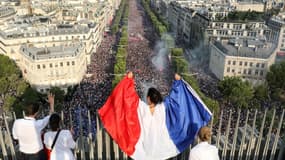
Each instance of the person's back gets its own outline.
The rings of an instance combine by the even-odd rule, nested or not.
[[[200,143],[193,148],[190,153],[190,156],[189,160],[217,160],[219,159],[217,155],[218,155],[218,149],[214,146],[207,143],[209,142],[202,142]]]
[[[24,153],[31,154],[39,152],[43,147],[41,140],[41,137],[39,136],[41,133],[41,131],[48,123],[49,116],[41,120],[35,120],[35,118],[28,117],[22,118],[24,119],[19,119],[14,122],[13,129],[13,134],[14,138],[19,140],[20,151]]]
[[[76,145],[73,139],[71,132],[68,130],[60,130],[60,116],[57,114],[52,114],[50,118],[49,124],[51,128],[51,130],[44,134],[44,143],[46,147],[47,148],[51,150],[50,160],[73,160],[75,159],[71,150],[71,149],[75,148],[75,144]],[[58,134],[58,136],[55,142],[55,139],[57,132]],[[54,146],[52,149],[52,145],[54,142]]]
[[[26,110],[25,111],[26,115],[24,118],[15,120],[12,130],[13,138],[17,140],[18,140],[19,144],[20,155],[19,155],[18,159],[31,160],[45,160],[46,158],[43,150],[43,146],[41,138],[41,132],[44,127],[48,124],[48,121],[50,116],[46,116],[45,118],[38,120],[36,120],[39,110],[39,105],[35,103],[31,103],[26,106]],[[54,108],[54,96],[51,94],[49,94],[48,98],[50,105],[50,113],[53,112]]]
[[[214,145],[210,145],[208,142],[211,136],[211,132],[210,128],[206,127],[202,127],[199,131],[198,136],[199,134],[199,139],[203,142],[201,142],[195,146],[195,147],[191,149],[189,157],[189,160],[219,160],[218,150]]]
[[[58,136],[57,140],[51,153],[51,157],[50,160],[73,160],[75,159],[71,150],[72,149],[75,147],[75,143],[69,130],[61,130]],[[55,131],[50,131],[44,134],[44,140],[45,146],[49,149],[51,149],[52,144],[57,132]]]

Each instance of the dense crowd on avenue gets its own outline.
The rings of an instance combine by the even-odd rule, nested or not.
[[[114,62],[113,46],[115,42],[115,36],[110,35],[106,34],[100,46],[96,52],[92,55],[91,59],[91,63],[88,67],[87,71],[87,75],[78,86],[75,91],[70,101],[66,102],[65,105],[66,109],[63,109],[66,117],[70,117],[71,113],[72,123],[68,121],[67,124],[72,124],[73,128],[75,132],[75,137],[79,137],[81,131],[85,137],[88,133],[92,133],[94,139],[96,131],[96,110],[102,106],[111,92],[112,76],[112,69]],[[91,127],[89,129],[88,115],[88,110],[90,111]],[[83,120],[80,123],[79,117]],[[79,127],[82,126],[82,128]]]
[[[115,62],[115,51],[116,39],[115,35],[106,34],[99,48],[91,57],[91,63],[88,67],[86,76],[76,89],[71,101],[66,102],[64,112],[66,118],[64,123],[72,125],[75,132],[75,137],[78,137],[81,130],[84,136],[87,136],[89,132],[88,123],[87,110],[90,110],[92,127],[91,130],[92,135],[95,135],[96,131],[96,120],[95,118],[96,110],[102,106],[108,97],[112,90],[113,66]],[[155,40],[155,35],[150,23],[146,20],[146,16],[143,12],[143,8],[140,6],[139,10],[135,9],[132,5],[136,5],[136,2],[130,2],[130,12],[132,16],[129,17],[128,27],[129,29],[129,36],[134,38],[129,38],[128,48],[127,67],[126,65],[128,71],[134,71],[135,76],[137,91],[141,98],[145,98],[145,93],[149,87],[157,87],[163,95],[167,94],[169,90],[172,78],[171,78],[169,66],[164,67],[163,70],[157,70],[153,65],[151,59],[157,54],[153,51]],[[82,123],[79,126],[79,119],[77,118],[81,112]],[[73,119],[72,124],[69,120],[70,116],[69,113]],[[82,129],[78,127],[82,125]]]
[[[167,61],[168,65],[165,65],[162,69],[157,69],[152,62],[153,57],[158,56],[154,49],[158,37],[155,33],[152,26],[146,16],[142,6],[138,5],[136,9],[136,2],[130,2],[130,15],[128,24],[129,32],[129,36],[135,35],[136,40],[129,39],[128,51],[127,64],[127,70],[135,72],[135,78],[137,85],[137,89],[142,99],[149,86],[150,87],[156,87],[163,95],[167,94],[170,88],[172,77],[173,77],[170,70],[169,61]]]

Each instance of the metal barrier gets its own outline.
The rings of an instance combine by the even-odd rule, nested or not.
[[[222,112],[218,121],[215,126],[213,118],[208,127],[211,127],[214,134],[211,140],[219,149],[219,155],[221,160],[285,160],[284,153],[284,143],[280,137],[280,132],[285,125],[284,118],[284,110],[277,115],[274,109],[272,115],[268,116],[268,110],[261,114],[256,110],[252,112],[248,110],[244,115],[242,115],[240,109],[235,114],[231,111],[227,112]],[[62,119],[68,118],[70,122],[68,123],[72,123],[72,118],[79,118],[80,135],[77,140],[77,146],[74,152],[76,159],[87,160],[125,160],[130,159],[127,155],[120,150],[118,146],[105,131],[96,113],[96,125],[97,123],[96,137],[92,137],[91,130],[91,115],[89,110],[88,113],[88,124],[82,124],[82,114],[78,117],[72,117],[71,113],[65,117],[62,111],[61,115]],[[16,160],[16,156],[19,148],[13,142],[11,135],[11,126],[16,117],[13,112],[10,116],[3,114],[3,123],[5,127],[2,125],[0,134],[1,158],[5,160]],[[188,160],[189,151],[192,145],[190,145],[188,150],[171,159],[176,160]],[[89,133],[87,137],[83,136],[82,125],[87,125],[88,131]],[[261,124],[256,123],[258,120],[262,120]],[[70,126],[70,124],[62,124],[65,126]],[[240,116],[245,116],[245,121]],[[223,124],[226,128],[222,129]]]

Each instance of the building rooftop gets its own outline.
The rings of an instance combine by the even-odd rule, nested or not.
[[[60,24],[54,25],[56,24],[51,25],[41,24],[34,25],[29,23],[14,23],[16,24],[11,24],[1,29],[0,34],[3,38],[8,39],[18,38],[33,37],[44,36],[57,35],[76,34],[85,34],[89,32],[90,28],[94,27],[95,24],[91,26],[88,24],[84,25],[76,24],[78,25],[68,24]]]
[[[218,41],[216,41],[212,44],[215,46],[225,54],[229,55],[230,56],[247,57],[252,58],[260,58],[264,59],[269,58],[269,56],[273,53],[276,48],[276,44],[270,43],[263,40],[245,39],[235,39],[237,40],[232,39],[227,42],[224,42],[222,43]]]
[[[5,6],[0,6],[0,18],[8,16],[13,14],[16,13],[15,9],[11,7]]]
[[[21,53],[33,60],[39,60],[52,59],[59,58],[74,57],[81,53],[81,49],[83,48],[83,44],[81,43],[74,43],[74,44],[66,46],[63,45],[51,47],[44,47],[38,48],[33,46],[23,45],[22,45],[20,49]]]

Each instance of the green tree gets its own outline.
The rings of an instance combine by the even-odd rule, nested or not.
[[[54,94],[55,98],[55,109],[56,111],[60,111],[62,109],[64,100],[65,98],[65,92],[61,89],[58,87],[51,87],[50,92],[50,93]]]
[[[172,48],[171,51],[171,56],[182,57],[183,55],[183,49],[181,48]]]
[[[273,64],[270,68],[270,70],[267,74],[266,78],[270,92],[271,92],[271,96],[272,98],[281,100],[285,95],[285,90],[284,92],[285,84],[285,61],[282,62],[277,64]]]
[[[22,117],[23,114],[22,113],[25,108],[27,104],[32,103],[44,104],[46,103],[44,99],[41,97],[44,97],[33,88],[29,86],[24,90],[24,91],[22,95],[16,99],[12,105],[13,109],[18,117]]]
[[[253,97],[254,90],[253,89],[249,82],[243,82],[240,77],[226,77],[225,79],[219,82],[218,87],[221,92],[226,100],[229,102],[230,102],[238,107],[248,108],[248,104]]]
[[[120,82],[123,77],[123,75],[115,75],[115,77],[113,81],[112,82],[112,88],[114,89],[116,85]]]
[[[21,97],[28,86],[28,85],[22,77],[21,72],[14,61],[9,59],[9,57],[2,55],[0,55],[0,100],[5,103],[1,106],[5,111],[12,110],[12,105],[16,102],[17,98]]]
[[[264,85],[261,85],[254,87],[254,98],[260,101],[263,101],[268,99],[269,91],[267,85],[263,84]]]
[[[180,58],[176,57],[174,58],[173,56],[173,61],[172,61],[174,66],[175,72],[180,73],[187,73],[188,71],[188,63],[184,58]]]
[[[27,103],[32,103],[39,102],[41,99],[40,95],[38,93],[34,88],[29,87],[27,88],[26,89],[24,93],[21,97],[24,102]]]

